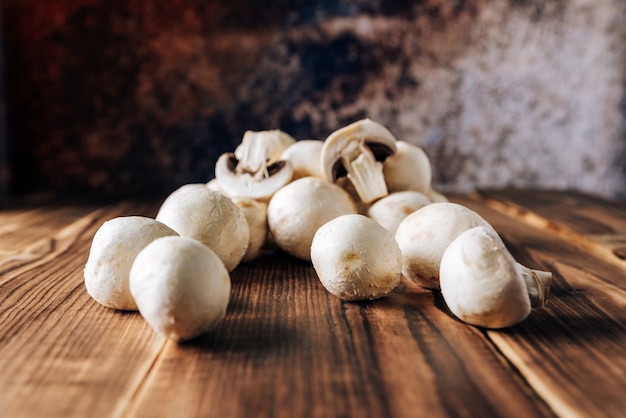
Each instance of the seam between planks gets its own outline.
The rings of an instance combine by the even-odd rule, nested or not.
[[[558,417],[562,416],[552,407],[550,402],[542,393],[541,388],[537,387],[533,382],[534,379],[528,377],[505,352],[501,347],[499,343],[492,338],[492,333],[498,333],[496,331],[485,329],[479,329],[479,331],[492,348],[496,357],[506,364],[507,368],[515,375],[534,396],[537,400],[537,404],[541,404],[546,411],[551,413],[554,417]]]
[[[167,343],[167,339],[164,338],[159,349],[153,359],[149,364],[144,373],[140,374],[133,386],[132,392],[126,402],[120,401],[112,414],[113,417],[122,418],[134,416],[137,401],[145,390],[149,380],[165,350]]]

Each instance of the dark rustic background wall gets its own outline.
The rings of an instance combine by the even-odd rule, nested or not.
[[[445,191],[467,191],[474,187],[524,187],[575,188],[612,196],[626,196],[626,11],[626,2],[615,0],[384,1],[380,0],[341,1],[163,0],[148,2],[96,0],[3,0],[5,54],[12,189],[16,193],[45,189],[120,194],[167,192],[184,183],[210,180],[217,156],[236,147],[244,131],[279,128],[298,138],[325,138],[331,131],[366,115],[388,126],[397,137],[423,146],[433,163],[435,185]]]

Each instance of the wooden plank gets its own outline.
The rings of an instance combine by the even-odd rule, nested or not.
[[[102,222],[112,217],[140,213],[147,208],[135,204],[123,203],[92,212],[63,226],[69,220],[57,218],[54,210],[45,221],[55,223],[58,233],[46,237],[48,230],[42,230],[33,247],[41,247],[43,242],[52,242],[47,251],[29,252],[33,257],[17,264],[14,259],[3,256],[0,260],[2,279],[0,287],[0,369],[2,373],[0,381],[0,415],[8,417],[46,416],[61,417],[109,416],[117,409],[123,409],[136,387],[140,385],[163,346],[164,340],[145,329],[143,320],[137,313],[122,313],[102,307],[89,297],[84,287],[82,273],[93,235]]]
[[[364,417],[465,416],[504,416],[508,417],[553,416],[543,403],[511,369],[508,363],[478,329],[457,322],[442,309],[441,302],[432,292],[407,284],[385,299],[362,303],[343,302],[326,292],[309,264],[280,253],[238,267],[232,274],[234,289],[228,314],[225,320],[215,331],[193,343],[180,345],[169,342],[125,417],[205,416],[209,411],[218,416],[292,417],[296,416],[325,417],[360,416]]]
[[[542,222],[529,227],[526,219],[485,201],[454,197],[458,201],[481,213],[497,229],[516,258],[528,266],[552,271],[556,276],[551,299],[547,307],[535,310],[524,323],[503,331],[486,331],[460,323],[450,316],[440,295],[406,283],[387,298],[365,303],[342,302],[325,292],[310,264],[279,253],[242,265],[233,272],[233,292],[226,319],[214,331],[190,343],[176,345],[157,336],[137,313],[121,313],[101,307],[87,295],[81,274],[93,235],[104,220],[120,215],[155,214],[158,204],[121,203],[96,210],[66,207],[40,212],[42,229],[30,228],[31,242],[21,241],[17,254],[9,245],[0,254],[0,416],[123,416],[132,417],[187,416],[359,416],[371,417],[456,416],[624,416],[626,377],[626,291],[622,265],[586,249]],[[590,221],[581,223],[597,238],[604,228]],[[15,211],[10,229],[29,220]],[[567,204],[576,208],[575,194]],[[585,211],[595,213],[591,203]]]
[[[518,261],[530,267],[551,271],[555,274],[551,297],[547,306],[535,311],[523,324],[504,331],[488,331],[487,335],[554,411],[561,416],[581,416],[608,417],[623,416],[626,406],[624,391],[626,384],[626,292],[624,286],[624,272],[620,267],[595,254],[581,252],[577,242],[563,239],[562,235],[553,233],[553,228],[540,229],[528,226],[509,216],[510,212],[493,210],[497,205],[484,206],[482,200],[457,199],[458,201],[483,215],[498,231]]]
[[[85,205],[69,206],[64,204],[54,203],[35,207],[28,210],[21,211],[17,209],[4,209],[0,210],[0,249],[4,252],[18,252],[39,238],[53,235],[61,228],[97,209],[96,205]]]
[[[474,197],[486,205],[536,227],[546,229],[574,243],[585,250],[590,251],[607,260],[626,269],[626,203],[615,202],[592,196],[569,191],[539,191],[510,189],[494,191],[482,191],[475,193]]]

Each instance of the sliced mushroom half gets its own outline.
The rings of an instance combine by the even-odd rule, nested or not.
[[[254,174],[265,170],[266,167],[271,165],[279,160],[284,150],[296,142],[294,138],[282,131],[278,130],[268,130],[264,131],[245,131],[241,144],[235,150],[234,154],[238,161],[237,171],[241,172],[245,172]]]
[[[228,196],[241,198],[243,197],[262,200],[269,198],[279,189],[291,181],[293,171],[291,165],[288,161],[282,160],[276,162],[268,166],[264,166],[258,173],[238,172],[238,160],[234,153],[225,153],[218,158],[215,168],[215,177],[219,183],[220,188]]]
[[[395,154],[397,150],[395,137],[382,125],[369,119],[363,119],[338,130],[332,133],[324,142],[321,158],[321,162],[325,177],[330,181],[334,182],[339,178],[345,176],[352,182],[359,196],[363,203],[369,203],[388,194],[387,188],[383,174],[383,167],[382,162],[389,156]]]
[[[268,199],[279,189],[291,180],[293,172],[292,165],[287,161],[279,159],[286,148],[295,142],[294,138],[279,130],[271,130],[267,131],[247,131],[244,135],[242,142],[236,149],[234,153],[228,153],[222,154],[215,164],[215,177],[221,189],[228,195],[234,197],[243,197],[255,199]]]

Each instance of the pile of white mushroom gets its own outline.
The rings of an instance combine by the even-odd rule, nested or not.
[[[138,311],[155,331],[176,341],[190,340],[212,329],[225,315],[230,293],[230,274],[238,265],[278,248],[313,265],[322,285],[332,294],[346,301],[377,299],[394,291],[403,276],[426,288],[439,291],[452,314],[468,324],[489,328],[509,327],[523,321],[534,307],[545,305],[552,280],[552,273],[529,269],[516,262],[490,224],[470,208],[451,202],[431,187],[431,167],[428,157],[420,147],[398,140],[382,125],[366,118],[333,132],[326,140],[299,140],[279,130],[247,132],[234,152],[222,155],[216,163],[215,178],[205,184],[186,184],[166,197],[155,219],[137,216],[121,217],[106,221],[95,234],[84,274],[87,291],[98,303],[113,309]]]

